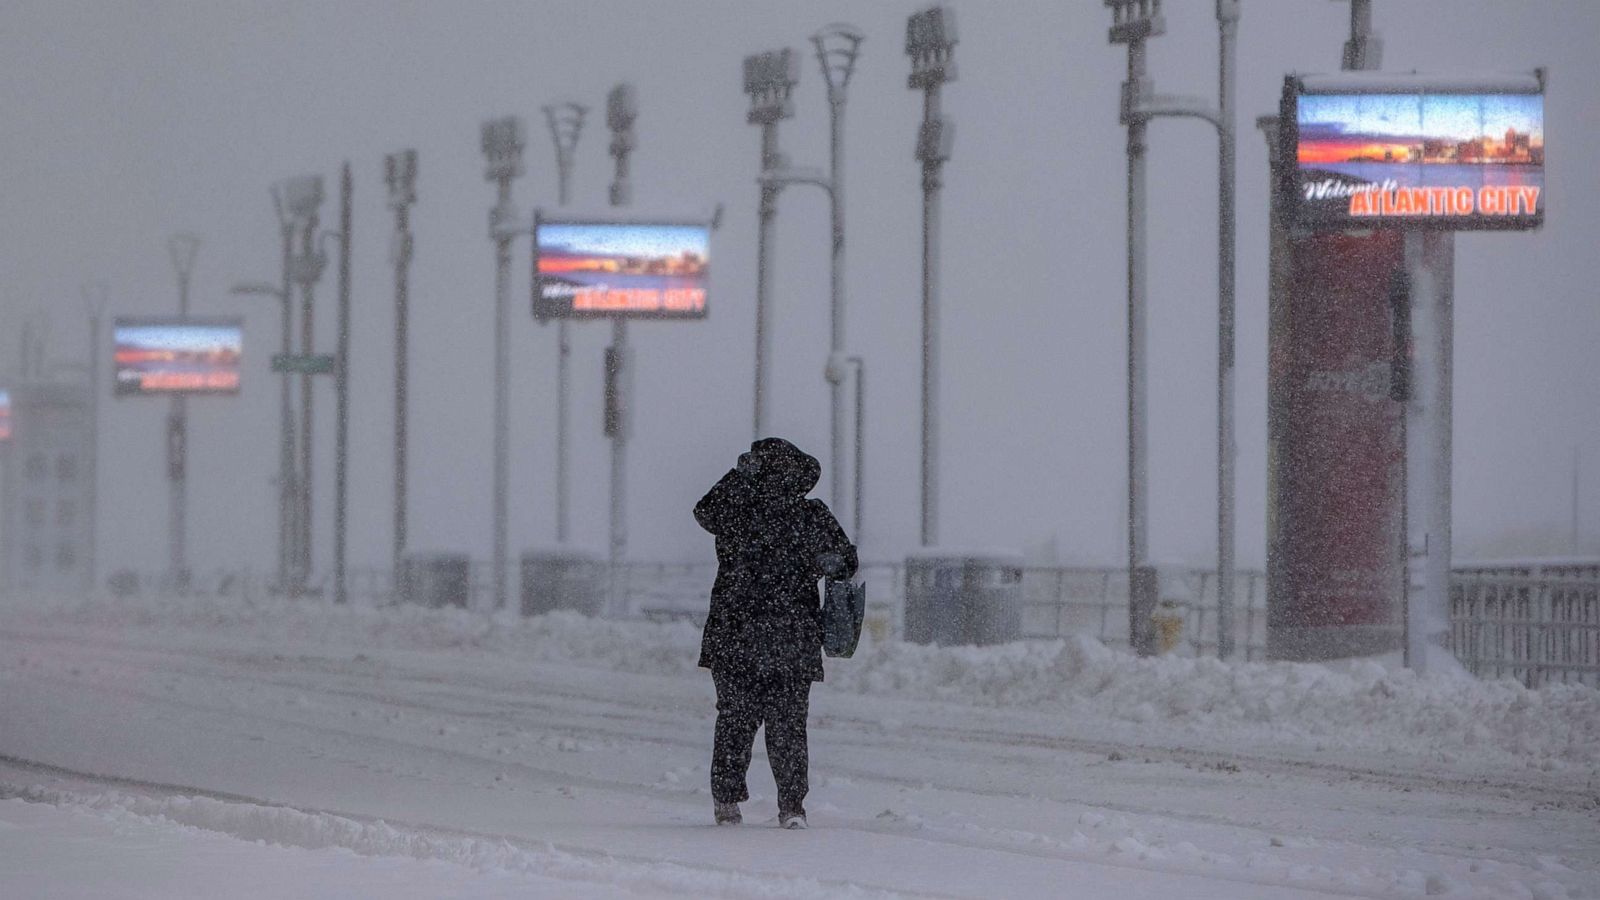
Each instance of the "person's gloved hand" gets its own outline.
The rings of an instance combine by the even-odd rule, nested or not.
[[[757,477],[761,469],[761,458],[753,452],[745,452],[739,456],[736,467],[737,471],[747,478],[753,479]]]
[[[844,559],[840,554],[831,552],[818,555],[817,563],[820,570],[828,577],[838,577],[844,573]]]

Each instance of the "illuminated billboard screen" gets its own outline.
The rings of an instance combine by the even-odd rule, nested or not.
[[[708,224],[557,221],[538,220],[535,227],[535,267],[533,309],[536,318],[636,317],[641,318],[701,318],[706,315],[710,229]]]
[[[1353,73],[1340,76],[1289,76],[1285,86],[1281,124],[1285,205],[1290,225],[1312,228],[1420,227],[1446,229],[1526,229],[1541,226],[1545,210],[1543,98],[1539,77],[1453,82],[1425,76],[1393,76]]]
[[[240,383],[240,361],[242,353],[242,322],[238,319],[116,319],[113,332],[115,395],[237,394]]]
[[[0,388],[0,443],[9,441],[12,435],[11,422],[11,405],[9,392]]]

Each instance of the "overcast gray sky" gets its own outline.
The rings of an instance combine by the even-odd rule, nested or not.
[[[278,238],[267,185],[285,175],[321,171],[333,189],[341,160],[355,164],[353,561],[381,566],[388,550],[393,316],[381,156],[409,145],[421,154],[413,284],[413,547],[488,554],[492,275],[479,121],[513,112],[529,119],[528,175],[515,188],[523,208],[554,200],[553,152],[538,107],[569,96],[597,107],[578,149],[575,202],[602,205],[610,170],[600,106],[616,80],[636,81],[641,105],[634,179],[640,205],[728,208],[713,245],[714,289],[707,321],[635,325],[639,416],[632,454],[632,546],[637,559],[709,558],[687,510],[749,440],[758,131],[746,124],[739,63],[745,53],[804,41],[818,25],[847,18],[867,33],[847,112],[849,344],[869,365],[867,519],[861,539],[869,558],[894,559],[917,542],[920,178],[911,154],[921,100],[905,87],[904,20],[916,3],[622,2],[6,2],[0,9],[0,372],[14,371],[22,317],[48,309],[54,357],[82,359],[85,336],[79,285],[106,280],[115,314],[173,313],[177,297],[164,240],[178,230],[204,236],[192,293],[195,313],[245,313],[248,360],[242,397],[191,402],[191,555],[199,568],[270,562],[275,534],[276,390],[266,369],[279,329],[273,301],[228,296],[232,282],[277,278]],[[1055,538],[1065,559],[1116,563],[1122,552],[1125,428],[1122,131],[1115,114],[1125,55],[1105,42],[1109,13],[1099,0],[961,3],[960,80],[945,91],[958,132],[945,198],[944,535],[948,543],[1021,548]],[[1549,69],[1547,223],[1542,233],[1461,235],[1457,248],[1456,529],[1462,547],[1541,526],[1565,533],[1574,446],[1586,459],[1587,536],[1600,535],[1600,252],[1600,60],[1600,5],[1587,0],[1377,0],[1388,70]],[[1161,122],[1151,129],[1151,535],[1155,557],[1204,564],[1214,558],[1215,140],[1203,124]],[[1241,562],[1261,564],[1265,531],[1266,155],[1253,118],[1275,110],[1284,72],[1337,69],[1348,7],[1326,0],[1244,0],[1239,46],[1239,529]],[[775,430],[826,459],[827,223],[823,194],[794,189],[781,198],[776,265]],[[528,244],[521,242],[514,267],[512,549],[552,541],[554,333],[527,315]],[[161,401],[122,400],[104,404],[103,566],[158,565],[166,552]],[[599,548],[606,538],[608,452],[599,423],[603,323],[574,327],[574,535]],[[1152,74],[1162,91],[1214,94],[1215,38],[1211,0],[1167,0],[1169,31],[1150,46]],[[826,164],[826,105],[815,61],[807,55],[782,145],[800,164]],[[332,469],[331,386],[319,391],[318,534],[326,538]],[[318,293],[320,349],[333,349],[332,270]]]

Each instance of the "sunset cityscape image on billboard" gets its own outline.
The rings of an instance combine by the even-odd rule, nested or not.
[[[1544,157],[1543,100],[1542,93],[1360,92],[1317,93],[1296,91],[1293,78],[1285,96],[1294,113],[1286,147],[1295,161],[1289,199],[1293,223],[1311,227],[1434,227],[1452,229],[1512,229],[1536,227],[1542,222]]]
[[[0,388],[0,443],[7,442],[11,439],[12,434],[11,423],[11,405],[9,392]]]
[[[534,313],[537,318],[631,317],[650,318],[699,318],[705,316],[709,270],[709,229],[708,225],[539,221],[536,230],[535,248]]]
[[[242,348],[242,323],[236,319],[196,320],[118,319],[113,327],[115,395],[233,394],[239,391]]]

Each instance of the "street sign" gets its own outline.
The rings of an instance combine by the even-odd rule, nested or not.
[[[334,373],[336,366],[336,357],[332,355],[310,355],[274,354],[271,361],[271,367],[274,372],[304,374],[309,375]]]

